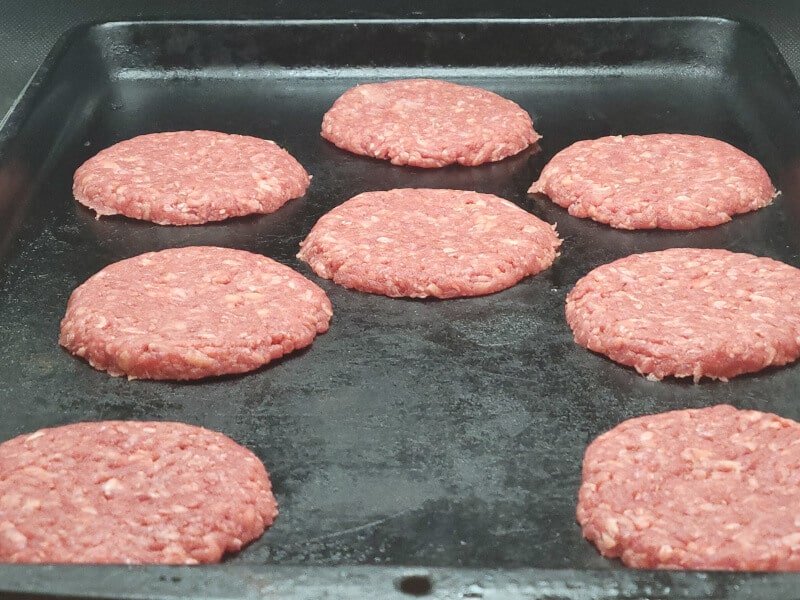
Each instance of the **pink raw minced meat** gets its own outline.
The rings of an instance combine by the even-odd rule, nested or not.
[[[718,249],[675,248],[663,251],[632,255],[597,268],[578,281],[566,299],[566,317],[577,343],[655,379],[668,376],[723,379],[793,362],[800,356],[800,270],[772,259]]]
[[[258,537],[271,525],[278,513],[267,472],[260,460],[251,452],[220,433],[182,423],[109,421],[80,423],[28,433],[0,444],[0,561],[16,563],[59,563],[190,564],[216,562],[227,552],[234,552]]]
[[[164,225],[192,225],[252,214],[272,213],[291,199],[303,196],[311,180],[302,166],[287,152],[271,141],[253,137],[209,131],[177,131],[142,135],[116,144],[103,150],[83,164],[74,174],[73,193],[78,201],[96,212],[98,216],[119,214]]]
[[[800,571],[800,519],[797,512],[800,496],[800,423],[771,414],[722,405],[709,408],[682,410],[630,419],[592,441],[585,454],[576,516],[585,536],[607,557],[619,557],[629,567],[653,569]]]
[[[531,117],[519,105],[492,92],[479,88],[431,79],[410,79],[356,86],[344,93],[323,117],[322,136],[337,146],[357,154],[388,160],[393,164],[432,168],[458,163],[469,166],[500,160],[519,153],[542,137],[534,131]]]
[[[771,203],[776,194],[768,174],[758,161],[732,146],[719,140],[692,135],[676,134],[655,134],[640,136],[613,136],[577,142],[557,154],[544,168],[539,179],[532,184],[528,193],[543,193],[575,217],[588,218],[622,229],[665,229],[684,230],[717,225],[731,220],[731,216],[759,209]]]
[[[489,294],[512,286],[523,278],[549,268],[555,259],[561,242],[552,226],[506,200],[493,195],[460,190],[410,188],[362,193],[335,208],[320,219],[303,242],[298,257],[309,264],[316,274],[349,288],[394,297],[428,297],[448,298]]]
[[[77,288],[71,296],[61,325],[60,344],[98,369],[115,376],[124,375],[135,378],[183,380],[250,371],[282,356],[309,345],[317,334],[327,331],[332,313],[330,301],[319,287],[292,269],[266,257],[240,250],[214,247],[186,247],[144,254],[109,265]]]

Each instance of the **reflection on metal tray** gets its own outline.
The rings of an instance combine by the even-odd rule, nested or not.
[[[124,597],[275,595],[312,598],[325,589],[341,597],[402,597],[413,592],[450,597],[664,598],[749,597],[777,598],[794,592],[800,576],[633,572],[603,558],[582,538],[574,517],[582,454],[589,439],[631,416],[725,402],[799,419],[800,366],[775,369],[727,383],[675,381],[656,383],[575,345],[563,317],[563,298],[577,279],[593,267],[630,253],[676,246],[720,247],[766,255],[800,266],[800,131],[797,87],[770,41],[746,25],[715,19],[570,21],[407,21],[116,23],[79,29],[53,52],[0,130],[0,440],[42,427],[96,419],[168,419],[200,424],[225,433],[255,451],[270,469],[281,510],[277,523],[261,539],[219,566],[188,569],[0,566],[0,591]],[[251,374],[191,383],[132,381],[108,377],[57,347],[58,325],[71,290],[103,266],[141,252],[191,244],[216,244],[261,252],[314,277],[295,257],[299,242],[321,214],[360,191],[406,186],[463,188],[498,194],[557,224],[565,245],[553,268],[504,292],[482,298],[442,301],[398,300],[358,293],[321,281],[335,307],[331,330],[307,349]],[[783,193],[772,206],[715,228],[691,232],[624,232],[568,216],[563,209],[524,193],[549,157],[576,139],[658,131],[695,133],[724,139],[760,159]],[[309,193],[273,214],[196,227],[170,228],[115,217],[97,220],[71,197],[71,174],[87,157],[115,142],[145,132],[194,128],[212,129],[273,139],[296,156],[314,177]],[[428,170],[399,167],[342,152],[319,137],[320,118],[338,95],[357,83],[409,76],[440,77],[497,91],[529,111],[543,137],[539,147],[493,165]]]

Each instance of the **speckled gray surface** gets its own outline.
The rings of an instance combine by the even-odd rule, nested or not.
[[[800,365],[771,370],[727,383],[653,382],[575,345],[563,318],[563,300],[575,281],[592,267],[632,252],[676,246],[717,246],[772,256],[800,267],[799,142],[795,90],[759,37],[726,21],[662,24],[507,25],[503,27],[418,25],[399,33],[370,26],[311,29],[231,30],[223,35],[186,26],[168,35],[159,28],[101,29],[79,40],[10,125],[13,134],[1,150],[0,176],[16,183],[0,195],[0,212],[5,211],[0,298],[0,393],[3,403],[0,440],[41,427],[91,419],[176,419],[220,430],[255,451],[270,469],[281,513],[273,529],[226,564],[257,569],[259,565],[423,565],[427,567],[620,569],[619,563],[602,559],[582,538],[573,517],[583,449],[594,436],[629,417],[657,411],[726,402],[799,418]],[[565,245],[553,268],[508,290],[488,297],[443,301],[398,300],[354,292],[321,280],[336,311],[330,329],[308,348],[252,374],[185,384],[113,379],[57,347],[58,325],[71,289],[108,263],[145,251],[192,244],[219,244],[261,252],[311,275],[294,256],[300,240],[321,214],[360,191],[403,186],[467,188],[502,195],[557,226]],[[543,198],[529,198],[524,192],[549,157],[575,139],[614,133],[642,133],[662,130],[692,132],[725,139],[761,159],[783,192],[772,206],[717,228],[692,232],[622,232],[572,217]],[[115,217],[97,220],[71,198],[71,173],[98,149],[138,133],[181,128],[207,128],[272,138],[293,153],[314,177],[309,193],[274,214],[191,228],[167,228]],[[415,74],[442,76],[494,90],[527,108],[544,137],[539,148],[490,166],[430,170],[410,169],[347,154],[324,142],[318,134],[322,114],[342,91],[359,82],[408,75],[390,48],[354,70],[340,65],[349,49],[366,47],[361,37],[412,42],[422,55]],[[159,41],[178,37],[198,62],[239,61],[244,50],[256,67],[177,72]],[[323,48],[337,48],[326,68],[323,49],[304,57],[315,67],[303,69],[262,54],[262,43],[277,46],[315,37]],[[485,50],[483,66],[452,65],[435,40],[452,38]],[[527,39],[530,64],[502,66],[509,39]],[[559,69],[535,62],[550,51]],[[637,42],[633,59],[619,44]],[[244,35],[248,42],[231,50],[230,40]],[[585,56],[617,62],[586,65]]]

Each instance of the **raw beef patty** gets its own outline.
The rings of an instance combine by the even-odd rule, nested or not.
[[[292,269],[263,256],[239,250],[213,247],[187,247],[148,253],[115,263],[98,272],[71,294],[61,327],[60,344],[98,369],[115,376],[126,375],[130,378],[167,379],[195,379],[210,376],[250,371],[311,343],[316,334],[327,331],[332,312],[330,302],[320,288]]]
[[[273,142],[253,137],[208,131],[178,131],[143,135],[121,142],[103,150],[83,164],[74,174],[73,191],[76,200],[97,212],[97,216],[119,214],[164,225],[193,225],[256,213],[272,213],[289,200],[303,195],[311,181],[303,167],[286,151]]]
[[[496,196],[469,191],[438,189],[396,189],[363,193],[335,208],[320,219],[303,242],[298,257],[308,263],[319,276],[353,289],[395,297],[428,297],[447,298],[488,294],[510,287],[526,276],[535,274],[549,267],[555,259],[560,242],[553,227],[511,203]]]
[[[519,105],[488,90],[431,79],[412,79],[357,86],[344,93],[323,117],[322,136],[339,147],[357,154],[389,160],[394,164],[422,167],[440,167],[456,163],[471,166],[502,159],[520,152],[542,137],[534,131],[531,118]]]
[[[591,219],[622,229],[650,229],[654,228],[684,230],[716,225],[730,221],[732,215],[752,211],[770,204],[776,193],[766,171],[756,160],[734,147],[722,141],[698,136],[678,134],[655,134],[640,136],[615,136],[577,142],[557,154],[544,168],[538,181],[532,184],[529,193],[544,193],[574,216]]]
[[[667,376],[723,379],[759,370],[771,365],[784,365],[797,359],[800,354],[800,270],[772,259],[718,249],[676,249],[632,255],[597,268],[578,281],[566,299],[566,317],[577,343],[656,379]]]
[[[709,408],[676,411],[630,419],[597,438],[586,450],[576,515],[585,535],[607,557],[619,557],[628,566],[642,568],[729,570],[800,570],[800,519],[796,516],[800,495],[800,424],[771,414],[722,405]]]
[[[187,564],[217,562],[225,552],[235,551],[262,534],[278,514],[266,469],[254,454],[220,433],[182,423],[110,421],[79,423],[19,436],[0,445],[0,561],[26,563],[142,563]]]

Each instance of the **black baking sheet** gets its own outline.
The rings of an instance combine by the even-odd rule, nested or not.
[[[559,21],[365,21],[114,23],[78,29],[55,49],[0,129],[0,441],[45,426],[100,419],[181,420],[223,432],[256,452],[270,471],[282,514],[265,536],[219,566],[188,569],[0,566],[0,591],[132,597],[161,595],[313,597],[324,588],[334,594],[397,597],[432,586],[431,595],[572,598],[705,597],[792,597],[800,577],[632,572],[601,556],[582,538],[574,516],[582,453],[592,437],[635,415],[724,402],[800,419],[800,365],[721,382],[651,381],[575,345],[563,317],[564,298],[577,279],[595,266],[634,252],[678,246],[721,247],[770,256],[800,267],[800,124],[797,86],[769,40],[748,26],[727,20],[686,18]],[[313,278],[329,293],[335,313],[330,330],[306,349],[250,374],[189,383],[130,381],[100,373],[57,347],[58,326],[71,290],[103,266],[142,252],[197,243],[230,246],[266,254]],[[491,297],[440,301],[393,299],[353,292],[316,278],[295,257],[300,240],[323,213],[360,191],[413,186],[463,188],[498,194],[555,224],[565,243],[552,269]],[[761,160],[782,193],[770,207],[718,227],[692,232],[624,232],[572,217],[545,199],[526,196],[526,189],[552,154],[579,138],[651,132],[693,132],[726,140]],[[73,170],[100,149],[137,134],[195,127],[270,138],[289,150],[314,177],[308,194],[275,213],[197,227],[169,228],[117,217],[98,220],[71,198]],[[491,89],[528,109],[542,137],[539,147],[493,165],[432,170],[399,167],[345,153],[319,138],[320,119],[338,95],[355,84],[414,76],[437,77]]]

